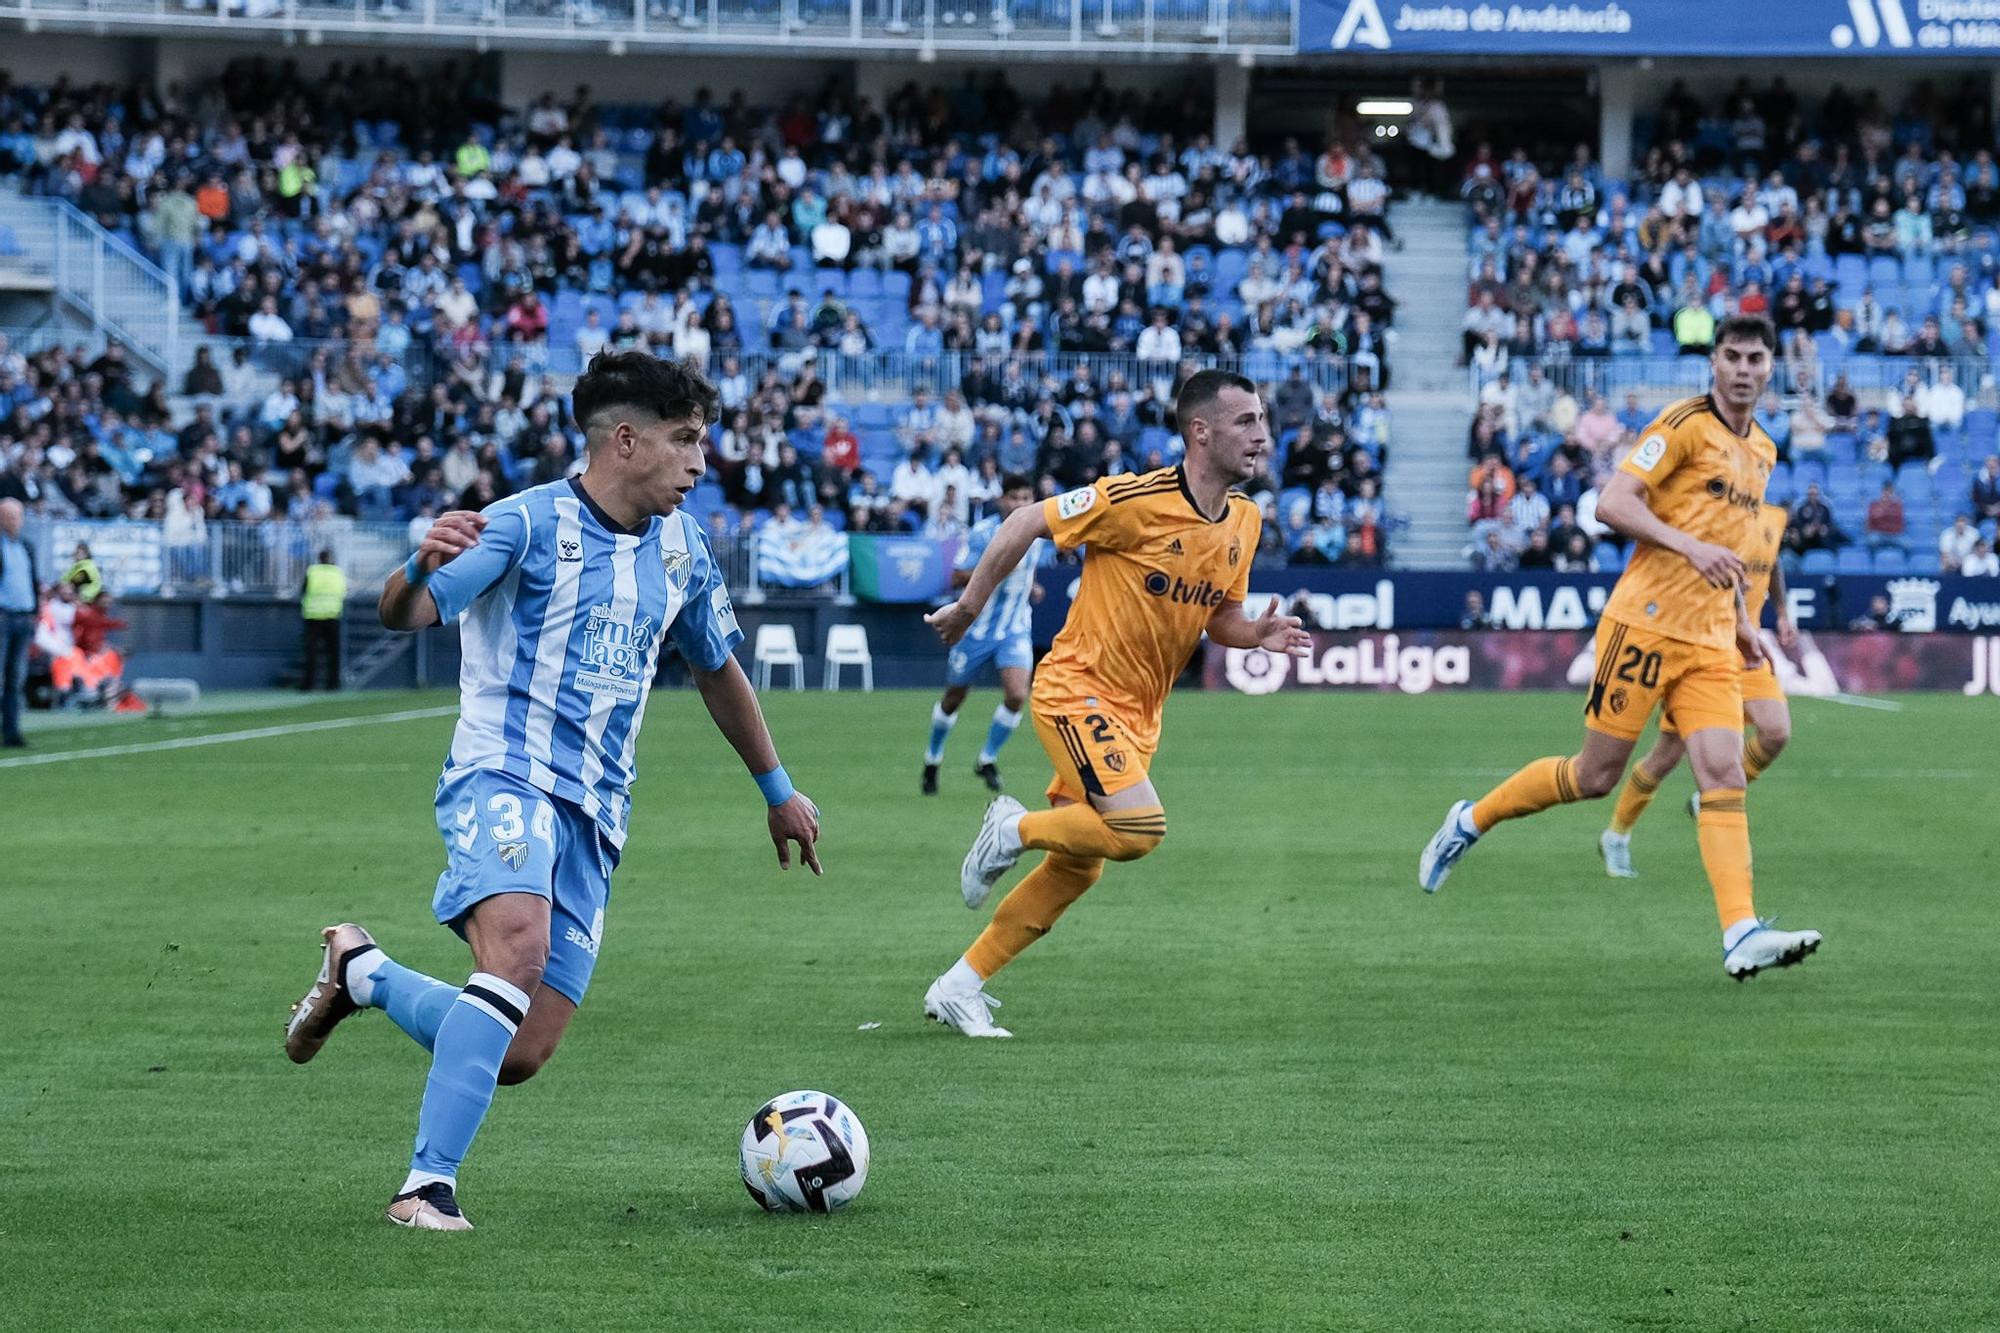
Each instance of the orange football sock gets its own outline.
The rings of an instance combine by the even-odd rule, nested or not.
[[[1619,795],[1610,825],[1612,831],[1619,834],[1627,834],[1647,809],[1658,789],[1660,780],[1652,777],[1642,765],[1634,767]]]
[[[1703,863],[1713,891],[1722,929],[1754,916],[1752,885],[1752,857],[1744,789],[1714,789],[1702,792],[1698,822],[1698,840]]]
[[[1746,740],[1743,752],[1743,758],[1746,780],[1753,782],[1769,767],[1776,757],[1765,749],[1759,737],[1754,735]]]
[[[1158,806],[1116,810],[1103,814],[1087,804],[1075,803],[1021,815],[1019,831],[1023,847],[1067,854],[1072,857],[1127,861],[1136,859],[1155,848],[1166,834],[1165,810]]]
[[[1533,814],[1556,805],[1581,800],[1575,784],[1573,759],[1569,757],[1545,757],[1526,765],[1478,801],[1472,811],[1473,823],[1482,834],[1499,822]]]
[[[963,957],[982,978],[990,978],[1035,940],[1046,934],[1063,912],[1101,876],[1103,859],[1075,857],[1052,852],[1004,897],[990,922]]]

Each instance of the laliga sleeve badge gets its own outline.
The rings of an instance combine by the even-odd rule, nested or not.
[[[1082,487],[1065,493],[1057,499],[1057,510],[1059,517],[1065,520],[1076,518],[1091,509],[1097,501],[1098,494],[1094,487]]]
[[[1636,466],[1645,471],[1650,471],[1663,459],[1667,446],[1665,435],[1654,433],[1644,438],[1634,453],[1633,458]]]

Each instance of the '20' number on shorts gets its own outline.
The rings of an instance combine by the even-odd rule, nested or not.
[[[1107,719],[1102,714],[1093,713],[1085,716],[1084,720],[1091,729],[1091,741],[1097,744],[1110,744],[1116,739]]]
[[[1615,673],[1619,680],[1638,683],[1647,690],[1658,687],[1662,668],[1662,658],[1658,651],[1646,652],[1635,646],[1627,646],[1624,650]]]

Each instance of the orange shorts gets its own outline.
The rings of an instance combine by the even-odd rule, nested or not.
[[[1756,668],[1745,668],[1742,672],[1742,693],[1745,701],[1763,701],[1784,702],[1786,698],[1780,684],[1773,664],[1768,657]]]
[[[1767,658],[1759,667],[1745,668],[1741,671],[1742,696],[1746,705],[1752,701],[1786,702],[1786,698],[1771,661]],[[1663,718],[1660,730],[1663,735],[1677,734],[1674,726]]]
[[[1741,660],[1735,648],[1714,648],[1682,642],[1606,618],[1600,620],[1595,639],[1596,669],[1585,709],[1586,727],[1622,740],[1636,742],[1655,707],[1662,710],[1662,727],[1684,734],[1719,727],[1741,732],[1743,724],[1744,675]]]
[[[1056,772],[1047,790],[1048,799],[1086,803],[1130,788],[1146,780],[1155,750],[1137,743],[1123,721],[1114,713],[1099,708],[1079,712],[1045,708],[1031,702],[1030,711],[1035,730]]]

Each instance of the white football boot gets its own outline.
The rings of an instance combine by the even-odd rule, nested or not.
[[[1000,1007],[1000,1002],[980,989],[962,990],[947,990],[945,977],[941,976],[932,983],[925,996],[924,1006],[927,1017],[970,1037],[1007,1038],[1012,1036],[1011,1032],[994,1024],[990,1010]]]
[[[1795,965],[1816,951],[1823,941],[1823,935],[1816,930],[1788,931],[1775,929],[1775,922],[1759,918],[1755,927],[1724,952],[1725,973],[1738,981],[1746,980],[1764,970]]]
[[[1608,877],[1627,879],[1635,879],[1639,876],[1632,863],[1630,853],[1630,835],[1607,829],[1600,834],[1599,849]]]
[[[1442,825],[1428,843],[1420,857],[1419,884],[1426,893],[1435,893],[1444,883],[1456,862],[1477,839],[1478,834],[1468,834],[1462,826],[1461,816],[1471,809],[1473,802],[1461,800],[1452,805]]]
[[[1003,795],[994,799],[986,809],[980,829],[962,864],[961,873],[961,893],[966,906],[973,910],[981,906],[998,880],[1018,859],[1022,850],[1016,836],[1010,849],[1006,847],[1002,826],[1011,818],[1024,813],[1025,807],[1016,799]]]

